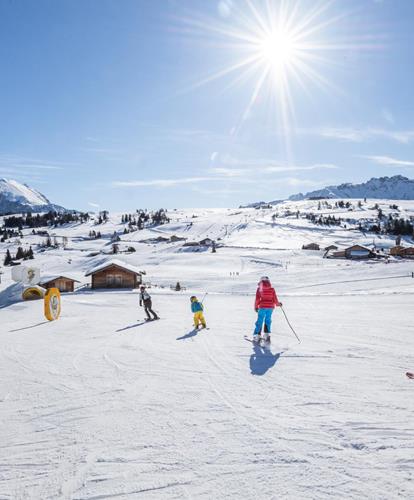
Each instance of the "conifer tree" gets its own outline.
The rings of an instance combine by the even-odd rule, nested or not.
[[[10,264],[12,261],[12,259],[9,249],[7,249],[6,254],[4,261],[4,266],[10,265]]]

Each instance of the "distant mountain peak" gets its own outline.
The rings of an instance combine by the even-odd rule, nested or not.
[[[0,214],[26,212],[38,212],[52,210],[57,210],[61,211],[65,209],[58,205],[53,204],[41,193],[27,184],[12,179],[0,178]]]
[[[365,198],[384,199],[407,200],[414,199],[414,181],[402,175],[395,175],[391,177],[386,176],[377,178],[374,177],[366,182],[358,184],[348,183],[344,183],[334,186],[328,186],[322,189],[309,192],[305,194],[299,193],[289,197],[290,200],[299,200],[313,198]]]

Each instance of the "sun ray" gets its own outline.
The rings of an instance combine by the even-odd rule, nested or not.
[[[335,53],[346,53],[352,50],[372,50],[384,47],[382,43],[378,45],[378,36],[373,37],[366,33],[362,36],[354,35],[345,36],[340,28],[342,22],[350,16],[350,11],[329,13],[334,5],[334,1],[315,1],[311,7],[301,0],[242,0],[231,4],[231,16],[221,22],[216,19],[194,15],[181,18],[184,27],[191,30],[210,45],[214,43],[222,49],[228,49],[229,56],[237,59],[226,66],[189,87],[189,91],[222,78],[232,77],[222,90],[227,90],[239,85],[252,84],[252,91],[246,104],[234,129],[236,134],[249,121],[253,107],[257,105],[260,94],[266,95],[269,116],[277,122],[277,134],[285,136],[287,152],[289,149],[289,133],[295,120],[295,93],[299,90],[312,97],[309,83],[316,88],[334,95],[341,95],[341,89],[330,81],[326,74],[329,68],[340,67],[343,58],[335,57]]]

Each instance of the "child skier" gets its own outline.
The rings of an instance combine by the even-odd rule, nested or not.
[[[203,313],[203,304],[198,301],[195,295],[190,298],[191,304],[191,309],[194,314],[194,323],[195,329],[199,329],[198,328],[201,323],[202,327],[202,328],[206,328],[206,322]]]
[[[255,305],[255,309],[258,314],[258,318],[256,322],[253,338],[253,341],[258,342],[260,338],[263,322],[265,323],[265,332],[263,336],[264,340],[270,343],[271,324],[272,314],[275,307],[282,306],[282,304],[278,299],[275,291],[270,282],[269,277],[265,276],[260,280],[256,294]]]
[[[159,318],[156,313],[152,310],[152,300],[150,295],[146,290],[145,286],[142,285],[140,288],[140,296],[139,303],[141,307],[144,306],[145,312],[147,316],[147,320],[150,321],[154,320],[158,320]],[[153,316],[152,318],[150,314],[150,312]]]

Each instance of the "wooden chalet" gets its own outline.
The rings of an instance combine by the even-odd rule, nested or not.
[[[395,256],[409,258],[414,258],[414,247],[413,247],[396,246],[391,248],[389,252],[391,256]]]
[[[376,253],[369,248],[359,245],[354,245],[345,249],[345,257],[349,259],[356,260],[361,260],[376,257]]]
[[[95,267],[85,274],[86,277],[91,276],[92,281],[91,286],[92,289],[107,288],[113,289],[114,288],[137,288],[142,282],[142,273],[132,266],[117,260],[111,260]]]
[[[369,248],[365,247],[361,245],[353,245],[341,251],[331,253],[333,258],[344,258],[354,260],[364,260],[377,257],[378,255],[373,251]]]
[[[170,237],[170,241],[173,242],[186,241],[186,238],[184,237],[179,237],[175,235],[173,235]]]
[[[205,238],[199,242],[200,246],[207,246],[209,247],[213,245],[214,241],[210,238],[206,237],[208,238]]]
[[[198,242],[187,242],[183,244],[183,247],[200,247],[200,243]]]
[[[409,248],[404,248],[402,252],[402,257],[410,258],[414,258],[414,247],[407,247]]]
[[[303,250],[311,250],[318,251],[320,250],[320,246],[316,243],[310,243],[308,244],[304,244],[302,247]]]
[[[79,281],[65,276],[59,275],[54,276],[50,276],[42,278],[39,284],[41,287],[46,289],[53,288],[58,288],[60,292],[74,292],[75,283],[79,283]]]

